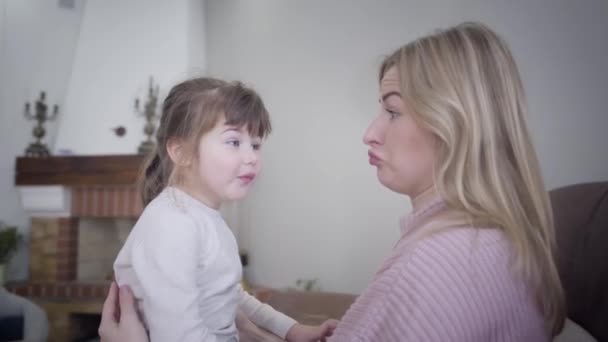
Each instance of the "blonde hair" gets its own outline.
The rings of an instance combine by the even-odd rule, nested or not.
[[[505,42],[489,28],[480,23],[465,23],[419,39],[402,47],[385,59],[380,68],[380,81],[391,67],[397,67],[401,80],[402,97],[415,113],[417,120],[438,138],[438,157],[434,176],[437,190],[451,208],[464,212],[476,227],[500,227],[511,242],[515,252],[514,268],[533,290],[540,309],[545,318],[548,331],[555,335],[562,329],[565,316],[565,305],[563,291],[554,258],[555,240],[551,206],[541,175],[539,164],[526,123],[527,107],[523,85],[515,62]]]

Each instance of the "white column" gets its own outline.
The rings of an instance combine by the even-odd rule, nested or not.
[[[55,152],[69,150],[76,154],[134,154],[143,138],[144,119],[134,114],[134,98],[139,97],[142,105],[146,99],[149,76],[153,76],[160,86],[160,102],[174,83],[194,74],[204,74],[204,11],[203,0],[104,0],[105,1],[86,1],[81,29],[65,103],[59,124],[59,130],[54,148]],[[120,125],[127,128],[127,134],[121,138],[115,135],[112,128]]]

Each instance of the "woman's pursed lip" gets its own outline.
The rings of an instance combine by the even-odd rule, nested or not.
[[[376,166],[381,162],[381,159],[375,154],[371,151],[368,151],[369,163]]]

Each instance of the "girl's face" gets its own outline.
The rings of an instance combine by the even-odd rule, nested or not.
[[[241,199],[246,195],[261,169],[260,152],[262,141],[261,137],[252,137],[248,132],[246,127],[227,126],[223,117],[212,130],[203,135],[198,144],[198,158],[188,165],[186,172],[186,190],[207,205],[218,210],[222,202]]]
[[[401,95],[399,73],[397,67],[392,67],[386,73],[381,81],[380,88],[380,111],[366,130],[363,140],[365,144],[369,146],[369,163],[377,168],[377,177],[382,184],[393,191],[407,195],[414,198],[429,188],[433,185],[433,165],[436,153],[434,136],[427,130],[420,126],[416,120],[412,111],[404,101]]]

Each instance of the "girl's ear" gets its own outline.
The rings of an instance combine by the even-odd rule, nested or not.
[[[172,138],[168,140],[166,146],[167,152],[172,161],[174,165],[179,166],[185,167],[189,166],[190,162],[190,158],[188,158],[186,151],[186,147],[183,140],[176,138]]]

